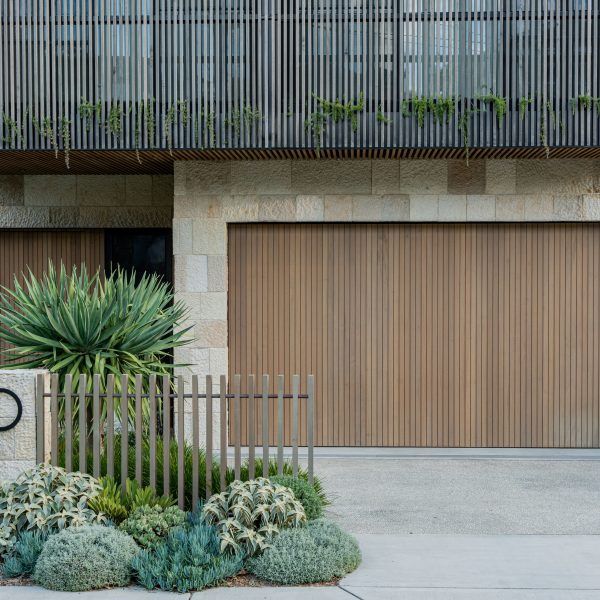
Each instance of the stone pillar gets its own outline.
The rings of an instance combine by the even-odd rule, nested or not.
[[[7,431],[0,431],[0,482],[14,479],[22,470],[35,466],[36,462],[36,409],[35,405],[36,391],[36,376],[43,371],[30,369],[28,370],[0,370],[0,389],[11,390],[19,399],[22,406],[22,413],[20,419],[13,428]],[[8,394],[0,391],[0,427],[6,427],[14,421],[17,415],[17,405],[14,399]]]

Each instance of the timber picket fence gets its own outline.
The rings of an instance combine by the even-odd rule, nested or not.
[[[36,390],[36,445],[38,462],[44,462],[49,457],[50,463],[59,466],[59,456],[65,469],[91,473],[95,477],[115,475],[115,443],[120,445],[120,481],[124,484],[130,470],[130,443],[135,447],[135,479],[141,485],[149,485],[159,493],[176,495],[180,507],[184,506],[185,463],[185,443],[190,443],[192,450],[192,505],[196,507],[199,497],[199,450],[203,447],[205,454],[205,492],[207,499],[213,492],[213,464],[219,464],[221,490],[225,489],[228,464],[227,447],[234,446],[233,464],[235,479],[239,479],[242,467],[241,405],[246,401],[247,453],[247,466],[249,479],[256,477],[256,448],[262,448],[262,476],[268,476],[269,462],[276,459],[278,474],[284,473],[284,404],[291,402],[291,458],[293,475],[297,477],[299,466],[299,418],[302,410],[306,427],[307,469],[309,482],[313,480],[314,406],[314,375],[307,375],[305,393],[300,393],[300,375],[292,375],[292,392],[285,390],[286,381],[283,375],[277,376],[277,393],[270,393],[270,375],[262,375],[261,390],[257,389],[255,375],[249,375],[243,391],[241,375],[236,375],[228,382],[226,376],[220,375],[218,391],[214,391],[212,375],[205,377],[205,391],[199,393],[199,376],[192,376],[190,385],[186,386],[183,377],[108,375],[104,387],[100,375],[96,374],[89,379],[83,374],[76,381],[67,374],[62,384],[57,374],[38,376]],[[177,442],[177,490],[171,489],[170,453],[173,440]],[[268,434],[270,426],[270,401],[275,403],[277,448],[270,448]],[[157,489],[157,447],[162,440],[162,490]],[[218,414],[219,450],[215,449],[213,419]],[[143,470],[144,459],[148,460],[149,467],[145,478]],[[218,407],[214,412],[214,400],[219,400]],[[46,424],[49,407],[49,432]],[[260,446],[257,425],[260,421]],[[191,441],[185,437],[191,431]]]

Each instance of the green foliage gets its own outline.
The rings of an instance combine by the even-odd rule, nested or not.
[[[318,155],[320,151],[323,136],[328,120],[332,120],[334,124],[345,121],[350,121],[352,132],[356,132],[358,128],[358,113],[364,111],[365,105],[364,94],[361,92],[357,101],[340,101],[339,99],[329,100],[319,96],[313,93],[313,97],[317,105],[317,110],[313,112],[305,122],[305,130],[310,132],[315,143],[315,147]]]
[[[59,275],[50,261],[47,272],[40,280],[30,272],[22,286],[15,275],[14,291],[5,288],[0,295],[0,338],[12,345],[11,349],[3,352],[7,368],[44,368],[60,375],[62,386],[66,373],[74,376],[100,374],[102,388],[106,386],[106,377],[109,373],[139,374],[147,376],[152,373],[162,374],[169,373],[175,366],[169,362],[171,350],[188,342],[183,337],[189,329],[178,330],[187,312],[182,302],[174,302],[169,286],[154,275],[145,275],[136,283],[135,274],[129,275],[119,269],[105,278],[98,273],[90,277],[84,266],[79,274],[75,268],[69,275],[62,264]],[[120,390],[120,377],[115,379],[115,389]],[[88,386],[91,391],[92,377],[88,377]]]
[[[308,520],[313,520],[322,517],[324,508],[324,504],[322,499],[317,493],[312,485],[305,480],[288,475],[282,475],[268,478],[273,483],[288,488],[292,490],[296,499],[302,504],[305,513]]]
[[[165,509],[159,505],[150,506],[144,505],[134,510],[127,519],[122,522],[119,528],[129,534],[142,548],[154,548],[169,532],[173,528],[182,526],[186,521],[186,513],[173,505]]]
[[[174,500],[168,496],[158,496],[150,486],[143,487],[138,484],[136,480],[126,479],[124,490],[113,478],[107,476],[100,479],[101,490],[99,494],[88,502],[89,507],[98,514],[102,513],[117,525],[125,520],[131,513],[142,507],[158,507],[162,510],[167,509],[174,504]]]
[[[3,136],[2,141],[7,144],[8,144],[10,148],[14,148],[19,140],[22,144],[24,142],[24,138],[22,132],[22,128],[17,122],[17,121],[10,117],[10,115],[6,113],[2,113],[2,117],[4,125],[4,128],[8,130],[8,136]]]
[[[190,511],[196,508],[193,504],[192,484],[193,458],[194,452],[190,443],[184,442],[184,509]],[[178,443],[172,439],[169,450],[169,489],[172,494],[178,489]],[[156,489],[161,493],[164,489],[164,453],[163,439],[158,437],[156,449]],[[150,447],[148,439],[145,435],[142,440],[142,473],[144,485],[150,482]],[[199,479],[198,495],[201,499],[206,496],[206,457],[203,449],[198,450]],[[114,478],[118,483],[121,479],[121,437],[117,433],[114,444]],[[220,482],[220,469],[218,457],[214,457],[212,468],[212,491],[217,493],[221,491]],[[133,444],[128,444],[127,477],[135,480],[135,449]],[[329,503],[320,479],[316,476],[313,481],[313,486],[325,506]],[[247,482],[250,478],[248,461],[243,461],[240,471],[240,479]],[[100,460],[101,473],[107,473],[107,455],[105,446],[101,449]],[[73,464],[79,465],[79,446],[77,436],[73,443]],[[228,465],[225,480],[227,486],[236,479],[234,469]],[[59,441],[59,464],[65,465],[64,448],[64,439]],[[275,460],[271,460],[268,469],[269,476],[278,475],[278,467]],[[288,461],[283,464],[283,475],[293,475],[292,463]],[[86,463],[89,470],[93,467],[92,451],[88,444],[88,450]],[[255,473],[262,474],[262,460],[257,458],[255,464]],[[300,467],[298,474],[299,479],[307,480],[309,474]]]
[[[469,101],[462,109],[458,121],[458,126],[462,141],[467,165],[469,165],[470,149],[470,133],[471,119],[473,115],[479,112],[479,109],[473,106],[472,102]]]
[[[97,525],[78,528],[70,528],[50,537],[44,546],[36,564],[33,577],[34,581],[46,588],[61,591],[83,591],[129,585],[131,577],[131,563],[139,549],[131,537],[117,529]]]
[[[95,117],[97,122],[100,122],[102,114],[102,101],[98,99],[97,103],[93,104],[81,97],[81,102],[79,106],[79,114],[81,119],[84,120],[86,132],[90,132],[92,121]]]
[[[587,94],[582,94],[570,100],[571,109],[574,116],[577,110],[590,110],[595,100],[589,93],[585,93]]]
[[[71,128],[72,122],[68,119],[66,117],[62,117],[60,121],[60,127],[61,135],[63,143],[63,148],[65,155],[65,164],[67,169],[71,168],[70,167],[70,159],[71,137]]]
[[[120,137],[122,130],[122,123],[123,109],[121,103],[118,102],[110,105],[108,119],[106,125],[107,128],[112,135],[116,137]]]
[[[242,557],[237,555],[225,555],[220,552],[220,541],[215,528],[202,524],[186,529],[176,529],[170,532],[165,541],[153,549],[143,550],[133,559],[132,567],[138,582],[147,589],[159,588],[163,590],[174,590],[183,593],[215,585],[221,581],[238,573],[243,568]]]
[[[501,126],[507,111],[507,101],[505,97],[501,97],[494,94],[492,92],[478,96],[479,101],[485,104],[491,104],[495,112],[498,121],[498,125]]]
[[[402,116],[407,117],[415,115],[417,119],[417,124],[419,128],[423,128],[425,124],[425,120],[428,113],[432,114],[434,122],[439,124],[448,123],[456,111],[456,102],[453,96],[446,97],[440,94],[436,97],[414,97],[402,100]]]
[[[23,531],[18,537],[16,542],[11,551],[9,556],[5,557],[4,564],[2,568],[2,575],[6,578],[12,578],[31,575],[34,569],[38,558],[49,535],[47,532],[43,532],[38,530],[32,531]]]
[[[276,484],[271,484],[268,479],[260,478],[246,482],[235,481],[222,493],[212,495],[201,510],[206,523],[217,525],[221,542],[221,551],[251,556],[266,549],[282,527],[297,527],[306,521],[306,516],[303,508],[290,489]]]
[[[89,523],[104,521],[104,517],[95,513],[87,506],[87,502],[99,493],[100,485],[92,476],[79,473],[68,473],[60,468],[42,464],[22,472],[14,482],[3,485],[0,495],[0,514],[2,518],[0,525],[0,556],[7,554],[14,546],[20,533],[27,530],[48,533],[59,531],[67,527],[77,527]]]
[[[262,579],[286,585],[295,585],[330,581],[343,576],[357,568],[361,560],[361,556],[358,544],[354,538],[340,529],[337,524],[326,520],[310,521],[305,527],[283,531],[263,554],[248,561],[246,565],[247,570]]]
[[[376,116],[376,121],[385,125],[389,125],[392,121],[392,119],[388,117],[387,118],[383,112],[382,113],[381,104],[378,108]]]
[[[522,97],[521,97],[519,101],[519,114],[521,121],[524,120],[528,107],[528,106],[534,102],[534,98]]]

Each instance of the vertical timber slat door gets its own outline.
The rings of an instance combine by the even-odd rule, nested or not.
[[[0,286],[12,289],[15,275],[20,283],[24,281],[22,275],[30,270],[37,278],[47,270],[48,260],[52,260],[57,268],[63,263],[69,272],[74,265],[80,270],[82,264],[86,265],[89,273],[93,273],[99,268],[104,268],[104,232],[100,230],[87,230],[83,231],[71,230],[52,231],[30,230],[0,230]],[[0,342],[0,350],[5,348],[4,342]]]
[[[323,446],[550,447],[599,447],[600,405],[597,362],[600,331],[600,227],[596,224],[269,224],[231,225],[229,231],[229,374],[272,374],[270,393],[276,393],[277,374],[285,374],[288,393],[292,374],[301,374],[301,393],[306,393],[306,375],[315,374],[315,444]],[[269,401],[269,442],[276,445],[277,400]],[[287,399],[284,414],[285,444],[291,444],[291,404]],[[300,422],[299,443],[306,444],[306,422]],[[242,426],[241,441],[247,443],[247,429]]]

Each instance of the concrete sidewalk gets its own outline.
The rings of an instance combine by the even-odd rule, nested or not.
[[[338,586],[285,588],[279,587],[245,588],[219,588],[191,594],[147,592],[138,588],[92,592],[78,594],[58,593],[33,587],[0,587],[0,600],[56,600],[60,598],[75,598],[86,600],[173,600],[182,598],[200,600],[350,600],[391,600],[399,597],[405,600],[584,600],[600,598],[600,536],[504,535],[395,535],[363,534],[357,536],[363,552],[363,562],[359,569],[342,580]]]

